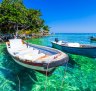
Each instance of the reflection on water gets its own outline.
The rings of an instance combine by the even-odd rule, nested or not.
[[[36,75],[35,76],[35,71],[28,69],[25,68],[21,66],[14,62],[14,61],[7,52],[6,47],[5,49],[5,45],[1,45],[0,48],[1,48],[0,53],[1,53],[0,55],[2,55],[2,60],[1,57],[0,58],[1,59],[0,62],[0,79],[1,77],[0,82],[1,80],[0,85],[1,85],[0,88],[1,86],[0,90],[1,91],[1,89],[5,89],[3,90],[5,91],[6,88],[6,91],[10,90],[8,91],[14,91],[12,90],[17,91],[19,91],[20,88],[20,91],[30,91],[32,90],[32,86],[36,83],[34,82],[37,82]]]
[[[96,91],[96,59],[94,59],[77,55],[75,55],[69,54],[70,60],[68,63],[68,66],[66,71],[66,66],[57,67],[57,68],[51,76],[47,77],[38,72],[23,67],[14,62],[14,61],[7,52],[6,49],[5,44],[1,44],[0,47],[0,91],[35,91]],[[82,39],[87,42],[89,43],[89,39],[88,42],[87,39],[84,39],[85,37],[87,38],[87,35],[84,36],[83,34],[81,35],[79,36],[79,33],[77,37],[72,34],[72,35],[61,34],[63,35],[58,34],[60,35],[55,35],[51,37],[51,36],[40,39],[28,40],[28,42],[33,43],[34,43],[47,46],[51,46],[50,40],[54,40],[55,37],[59,37],[61,39],[65,38],[64,39],[69,41],[70,38],[71,40],[71,41],[76,39],[76,42],[78,38],[79,40],[79,37],[82,36]],[[73,40],[73,35],[76,38],[74,39]],[[67,36],[69,37],[66,37]]]

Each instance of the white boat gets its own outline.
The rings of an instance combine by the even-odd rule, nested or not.
[[[14,60],[14,61],[23,66],[27,68],[33,69],[38,71],[44,74],[48,73],[47,74],[47,75],[51,74],[57,66],[64,65],[67,61],[68,63],[68,55],[64,53],[59,50],[43,46],[33,44],[29,44],[24,42],[20,39],[11,39],[7,42],[6,43],[7,49],[9,54],[11,55]]]

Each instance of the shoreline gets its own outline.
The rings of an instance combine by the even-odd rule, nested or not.
[[[20,38],[23,40],[28,40],[41,38],[46,37],[51,35],[49,34],[47,35],[42,35],[44,36],[40,35],[42,36],[38,35],[33,36],[29,37],[25,36],[26,37],[17,37]],[[5,39],[1,39],[0,44],[4,43],[10,39],[13,39],[11,38],[7,38]]]

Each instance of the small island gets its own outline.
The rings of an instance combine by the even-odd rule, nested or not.
[[[2,0],[2,2],[0,4],[0,41],[7,40],[5,39],[14,37],[15,34],[17,36],[24,39],[29,38],[36,37],[34,38],[39,37],[40,37],[44,36],[49,35],[49,26],[45,24],[45,22],[41,17],[42,14],[40,10],[30,9],[26,8],[24,4],[23,5],[23,0]]]

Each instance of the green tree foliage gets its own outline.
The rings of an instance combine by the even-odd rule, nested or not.
[[[49,33],[49,26],[45,25],[43,27],[43,35],[48,35]]]
[[[1,4],[0,5],[0,31],[3,33],[14,33],[19,30],[31,30],[31,31],[36,33],[37,32],[38,32],[45,27],[47,26],[44,25],[44,21],[45,20],[41,19],[41,14],[40,10],[28,9],[25,7],[22,0],[3,0]]]
[[[48,32],[49,30],[49,26],[45,25],[44,27],[43,25],[43,30]]]

